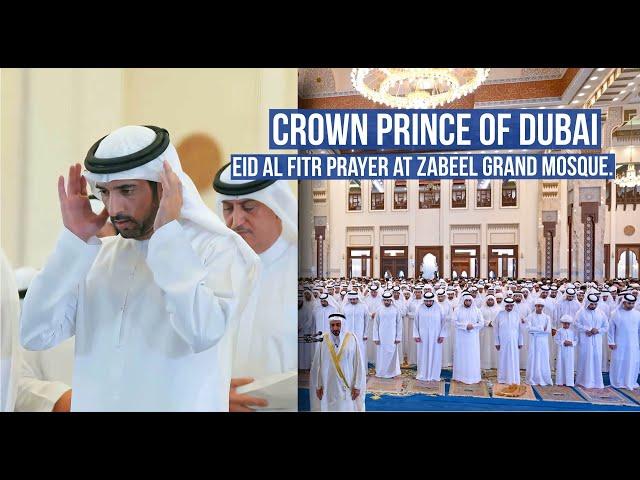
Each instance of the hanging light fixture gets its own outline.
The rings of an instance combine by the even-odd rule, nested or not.
[[[486,80],[490,69],[486,68],[353,68],[351,74],[352,85],[359,93],[369,100],[395,108],[416,109],[423,109],[434,108],[453,101],[476,90],[480,84]]]
[[[633,161],[633,155],[634,147],[632,146],[628,148],[630,148],[630,160],[628,164],[626,169],[622,175],[617,175],[615,181],[613,182],[622,187],[634,188],[640,186],[640,176],[636,172],[636,165]]]

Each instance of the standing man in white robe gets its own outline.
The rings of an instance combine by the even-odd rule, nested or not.
[[[474,298],[469,293],[464,293],[461,298],[462,304],[455,310],[453,321],[456,328],[452,379],[467,384],[473,384],[481,381],[481,367],[479,333],[484,324],[483,318],[478,308],[473,305]]]
[[[373,336],[374,342],[377,347],[376,365],[376,376],[382,378],[393,378],[401,374],[398,346],[402,338],[402,319],[399,311],[393,304],[392,293],[387,291],[383,295],[383,306],[379,307],[375,315],[373,331]]]
[[[313,312],[313,316],[315,328],[315,332],[320,332],[325,333],[329,331],[329,316],[335,313],[339,313],[337,308],[334,306],[329,304],[329,297],[327,293],[323,293],[319,295],[320,305],[315,308]]]
[[[348,302],[343,308],[343,312],[345,316],[345,323],[350,326],[351,331],[354,333],[355,338],[359,343],[359,348],[362,358],[364,371],[367,372],[368,366],[366,355],[366,348],[368,325],[370,319],[370,315],[365,304],[361,302],[357,291],[351,291],[347,293]]]
[[[382,299],[380,294],[378,285],[374,283],[369,286],[369,295],[365,297],[365,304],[366,304],[371,318],[371,322],[369,322],[368,333],[367,337],[372,338],[373,334],[374,322],[377,310],[382,306]],[[377,354],[377,348],[373,342],[369,341],[367,344],[366,356],[368,363],[375,363]]]
[[[218,214],[222,216],[227,226],[241,236],[261,260],[261,269],[256,288],[257,303],[260,307],[251,321],[251,336],[247,338],[237,338],[234,347],[233,379],[236,384],[240,378],[252,378],[257,381],[267,381],[271,378],[288,374],[294,376],[297,371],[297,324],[293,309],[298,265],[297,211],[290,206],[297,201],[287,181],[270,180],[232,180],[230,174],[231,170],[229,162],[218,171],[213,181],[213,187],[216,192],[216,205]],[[297,411],[297,382],[286,382],[276,391],[272,389],[272,402],[278,410]],[[230,411],[236,411],[236,407],[251,407],[243,397],[233,392],[230,398]],[[255,392],[255,396],[260,396],[260,392]]]
[[[443,287],[436,292],[437,298],[437,303],[443,312],[445,327],[447,331],[446,340],[442,345],[442,367],[449,368],[453,366],[453,345],[455,341],[455,328],[452,323],[453,307],[446,297],[446,290]]]
[[[524,343],[523,334],[523,326],[518,313],[516,309],[512,298],[506,298],[504,301],[504,310],[500,311],[496,317],[494,323],[494,337],[495,345],[498,355],[497,381],[501,384],[520,384],[520,374],[519,351]]]
[[[310,290],[306,289],[303,292],[302,303],[299,307],[298,312],[298,323],[299,329],[298,334],[299,336],[315,334],[316,333],[314,320],[313,316],[314,304],[313,296]],[[313,343],[302,342],[298,344],[298,368],[302,370],[310,370],[314,352]]]
[[[574,386],[574,379],[575,375],[574,368],[576,355],[574,351],[578,342],[578,337],[574,328],[572,328],[573,318],[571,315],[565,315],[559,319],[559,327],[553,340],[557,346],[556,371],[556,385]]]
[[[365,397],[363,386],[366,382],[366,374],[362,364],[359,343],[355,338],[353,332],[346,332],[341,330],[341,322],[345,317],[338,313],[332,315],[330,319],[330,332],[323,334],[323,340],[316,352],[312,365],[311,375],[314,379],[314,393],[319,402],[321,411],[355,412],[365,410],[364,396]]]
[[[429,292],[424,295],[424,304],[419,307],[415,314],[413,329],[413,338],[417,345],[417,380],[432,381],[439,381],[442,367],[442,346],[448,333],[445,317],[445,314],[437,303],[434,302],[434,294]]]
[[[618,388],[635,389],[639,387],[637,379],[640,372],[640,346],[639,342],[640,332],[640,313],[635,309],[636,297],[631,294],[625,294],[620,306],[615,312],[611,319],[608,334],[608,343],[612,353],[611,357],[610,380],[612,386]]]
[[[495,302],[495,296],[492,294],[488,294],[485,298],[485,302],[480,311],[483,317],[484,326],[480,333],[481,355],[481,369],[497,369],[497,351],[495,347],[494,321],[499,312],[502,310]]]
[[[63,176],[58,179],[58,191],[64,227],[54,251],[42,271],[34,278],[25,298],[21,324],[21,343],[29,350],[49,349],[75,334],[75,353],[72,406],[74,411],[228,411],[231,380],[232,337],[250,335],[243,318],[253,315],[254,303],[250,295],[259,271],[259,258],[238,235],[229,229],[204,204],[191,180],[182,170],[178,156],[166,130],[148,126],[129,126],[118,129],[94,144],[85,158],[86,173],[82,174],[80,163],[70,167],[66,188]],[[106,206],[99,216],[92,212],[87,193],[87,183]],[[101,240],[95,236],[109,218],[120,235]]]
[[[579,311],[576,316],[575,327],[579,335],[578,346],[578,360],[577,367],[576,384],[588,388],[604,388],[602,369],[601,365],[602,361],[602,341],[601,336],[607,333],[608,327],[608,321],[603,312],[597,309],[597,304],[598,300],[597,296],[590,294],[585,300],[586,306]]]
[[[549,353],[549,341],[548,339],[551,335],[551,320],[549,316],[543,312],[545,302],[543,298],[539,298],[534,301],[535,311],[529,314],[526,318],[525,327],[529,336],[529,343],[526,373],[526,383],[533,385],[539,385],[544,386],[553,384],[551,376]]]

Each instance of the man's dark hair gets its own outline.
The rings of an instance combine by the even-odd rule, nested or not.
[[[152,197],[154,202],[157,202],[158,200],[158,190],[157,185],[158,187],[158,182],[151,181],[147,180],[148,183],[152,191]]]

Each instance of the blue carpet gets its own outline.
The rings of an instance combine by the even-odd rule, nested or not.
[[[507,399],[449,396],[449,386],[447,382],[445,392],[447,396],[429,396],[425,395],[395,396],[383,395],[377,400],[371,399],[371,394],[367,394],[365,407],[367,411],[627,411],[640,412],[640,406],[636,407],[599,405],[587,403],[567,402],[556,402],[542,401],[534,389],[537,400],[511,400]],[[309,389],[298,389],[298,411],[309,411]],[[449,381],[451,376],[451,370],[442,370],[442,378]],[[603,374],[605,385],[609,385],[609,377],[607,372]]]

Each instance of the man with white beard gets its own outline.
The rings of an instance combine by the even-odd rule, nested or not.
[[[445,289],[443,287],[437,291],[437,302],[443,312],[447,333],[447,341],[443,342],[442,353],[442,367],[449,368],[453,365],[453,344],[455,340],[455,328],[451,320],[453,313],[453,307],[446,297]]]
[[[479,331],[482,329],[484,323],[480,311],[473,304],[473,296],[468,293],[464,293],[461,298],[462,304],[455,310],[453,319],[456,328],[455,339],[453,369],[452,379],[467,384],[473,384],[481,381],[480,353]]]
[[[426,381],[439,381],[442,367],[442,345],[448,335],[445,315],[439,305],[434,303],[434,293],[428,292],[424,297],[424,304],[419,307],[416,312],[413,328],[413,337],[417,345],[417,374],[416,379]]]
[[[549,341],[548,339],[551,335],[551,318],[543,312],[545,304],[544,299],[540,298],[534,302],[535,310],[526,317],[525,329],[529,332],[529,346],[526,373],[526,383],[533,385],[552,385],[549,354]]]
[[[345,324],[349,326],[349,330],[344,330],[353,332],[356,340],[359,342],[359,349],[362,359],[364,369],[367,370],[368,365],[366,357],[366,351],[367,333],[370,316],[366,305],[360,302],[358,294],[356,291],[347,292],[348,302],[343,308],[343,312],[345,316]]]
[[[402,338],[402,319],[399,311],[393,304],[392,293],[387,291],[383,295],[383,306],[379,307],[375,313],[373,332],[373,336],[374,342],[377,347],[376,364],[376,377],[385,378],[392,378],[401,374],[398,346]]]
[[[313,379],[315,396],[319,402],[321,411],[364,411],[364,385],[366,381],[366,372],[363,367],[359,345],[352,332],[346,332],[341,329],[342,314],[331,314],[330,323],[330,332],[325,333],[313,361],[311,375]]]
[[[484,322],[484,327],[480,333],[481,357],[481,369],[493,369],[497,368],[497,352],[495,348],[494,333],[494,321],[501,309],[495,302],[495,296],[489,293],[485,299],[485,303],[481,309]]]
[[[639,343],[640,329],[640,313],[635,309],[636,297],[631,294],[625,294],[620,305],[613,314],[610,322],[608,334],[608,343],[611,351],[610,382],[613,387],[632,390],[639,387],[637,380],[640,370],[640,347]]]
[[[497,381],[501,384],[520,384],[519,350],[523,347],[523,327],[518,313],[515,309],[514,301],[511,297],[504,300],[504,310],[500,311],[496,317],[494,323],[494,338],[496,350],[498,351],[498,358]]]
[[[576,384],[588,388],[604,388],[602,372],[602,342],[601,335],[606,334],[609,322],[602,311],[597,309],[598,298],[594,295],[589,295],[585,301],[586,306],[579,311],[576,316],[575,327],[579,335],[578,346],[578,360],[577,367]]]

